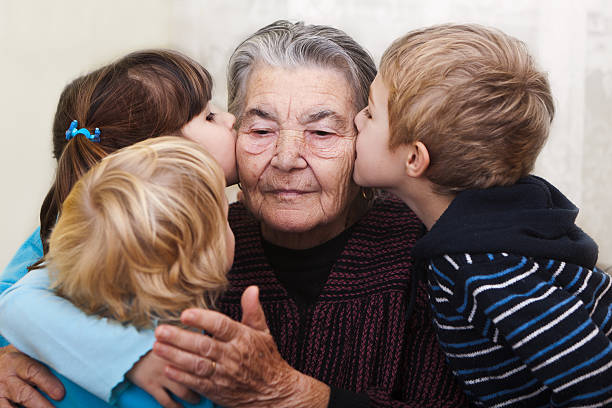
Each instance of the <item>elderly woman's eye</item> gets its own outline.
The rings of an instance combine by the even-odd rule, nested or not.
[[[367,107],[363,109],[363,114],[369,119],[373,118],[372,117],[370,111],[368,107]]]
[[[268,129],[255,129],[250,132],[251,133],[255,135],[262,136],[272,135],[270,134],[274,133],[270,130]]]
[[[274,146],[277,135],[276,130],[265,128],[249,128],[247,127],[239,132],[239,144],[244,150],[252,154],[259,154]]]
[[[313,132],[316,136],[322,137],[326,137],[332,135],[333,133],[325,131],[319,130],[317,130]]]
[[[206,117],[206,120],[209,121],[213,121],[216,115],[214,112],[210,112]]]
[[[343,139],[338,133],[324,130],[310,130],[305,133],[305,140],[312,153],[320,157],[329,157],[337,154],[336,146]]]

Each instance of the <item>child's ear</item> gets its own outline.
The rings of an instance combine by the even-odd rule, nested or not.
[[[429,167],[430,161],[429,153],[425,145],[422,142],[418,141],[410,145],[408,149],[405,164],[405,171],[408,176],[416,178],[421,177],[427,169]]]

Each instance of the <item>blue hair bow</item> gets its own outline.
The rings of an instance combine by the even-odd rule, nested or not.
[[[89,130],[85,128],[77,129],[78,125],[78,120],[73,120],[70,125],[70,126],[66,132],[66,140],[69,140],[73,138],[78,134],[82,134],[89,140],[93,142],[100,142],[100,132],[99,128],[95,128],[94,135],[91,134]]]

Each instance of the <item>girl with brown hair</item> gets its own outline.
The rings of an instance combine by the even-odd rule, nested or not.
[[[210,102],[212,90],[212,79],[209,73],[198,63],[179,53],[167,50],[151,50],[131,53],[117,61],[76,79],[64,89],[60,97],[53,125],[53,153],[58,162],[56,178],[43,203],[40,214],[41,228],[41,239],[44,249],[51,229],[55,223],[63,201],[76,181],[94,164],[111,152],[149,138],[164,135],[184,136],[204,145],[222,165],[228,184],[237,183],[233,145],[230,137],[235,119],[230,113],[218,111]],[[104,134],[96,144],[79,135],[67,141],[66,132],[73,120],[83,129],[101,128]],[[206,138],[211,127],[220,126],[226,137],[224,141],[214,138]]]

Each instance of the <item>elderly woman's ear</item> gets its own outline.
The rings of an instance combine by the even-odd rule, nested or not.
[[[236,197],[237,202],[239,202],[243,203],[244,199],[244,194],[241,189],[237,192]]]

